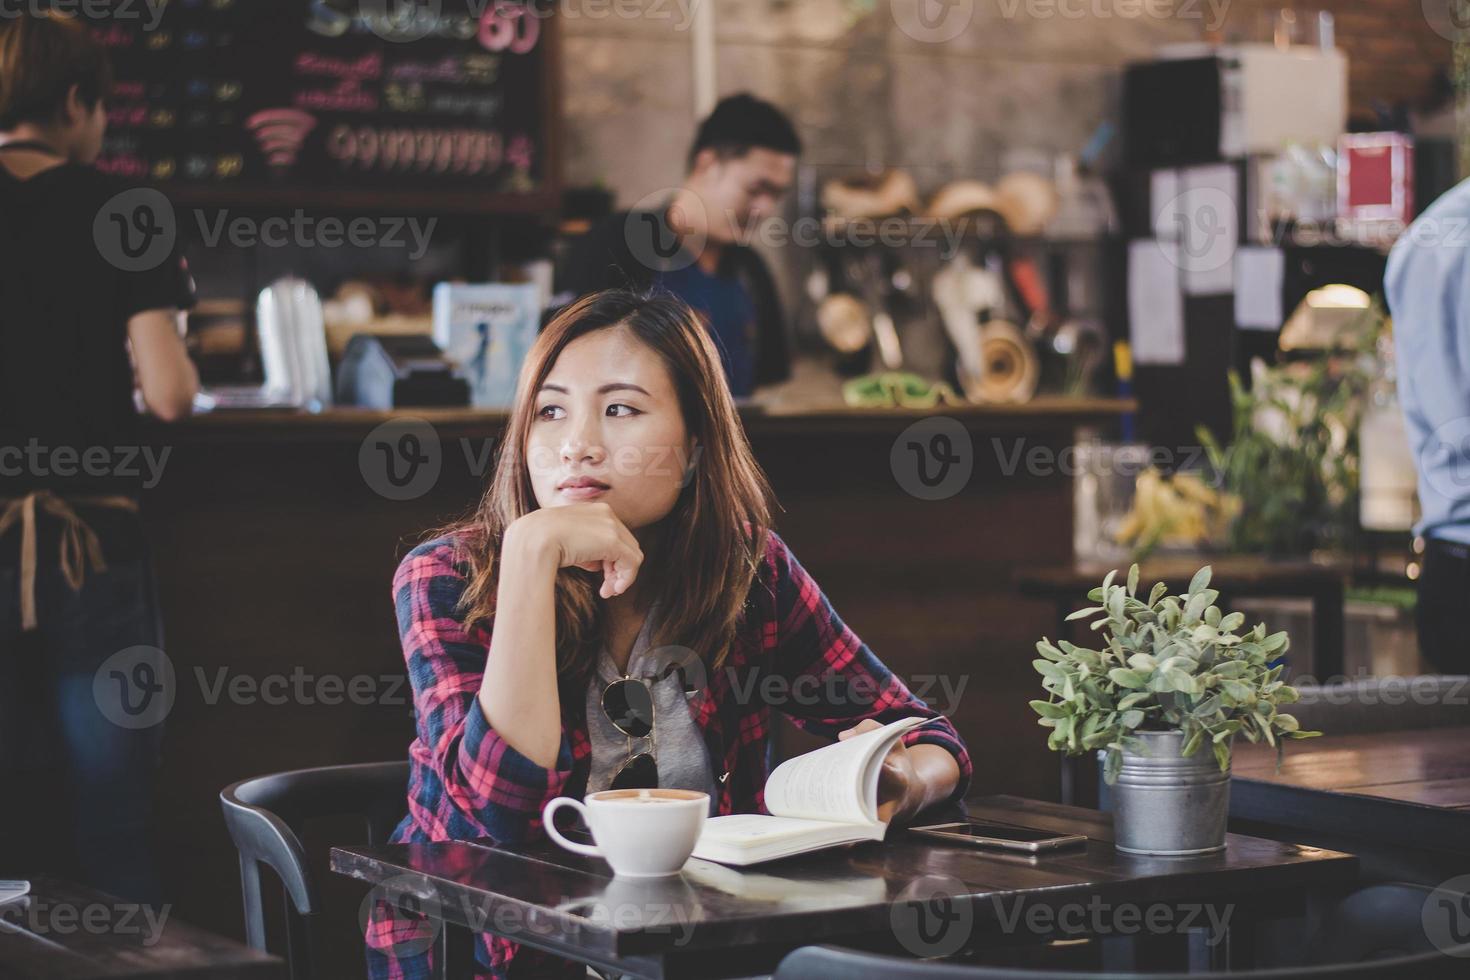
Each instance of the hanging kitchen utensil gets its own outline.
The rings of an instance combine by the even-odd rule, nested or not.
[[[981,401],[984,396],[982,382],[986,371],[980,328],[981,319],[1003,310],[1005,301],[1005,288],[999,277],[985,269],[974,265],[964,252],[933,276],[933,297],[957,357],[956,374],[966,396],[973,401]]]
[[[848,220],[877,219],[905,213],[919,213],[922,209],[914,179],[908,172],[901,169],[891,169],[878,179],[840,179],[828,181],[822,192],[822,205],[835,217]]]
[[[835,350],[841,354],[850,354],[859,352],[873,340],[873,329],[872,318],[868,309],[860,300],[848,293],[833,293],[825,298],[817,309],[816,318],[822,338]]]
[[[1018,404],[1028,402],[1034,397],[1040,374],[1039,360],[1033,347],[1015,325],[1003,320],[993,320],[980,327],[980,339],[984,371],[979,384],[980,400],[985,402]]]
[[[875,250],[852,250],[844,263],[847,280],[862,296],[872,313],[872,326],[881,362],[887,369],[896,370],[903,365],[903,354],[895,323],[888,307],[890,282],[881,270],[883,255]]]

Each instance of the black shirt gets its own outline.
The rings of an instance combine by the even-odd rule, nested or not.
[[[586,235],[574,241],[560,272],[557,290],[577,297],[614,287],[639,291],[662,288],[674,293],[699,310],[706,301],[719,299],[710,289],[690,290],[684,287],[698,280],[727,282],[741,290],[753,313],[752,336],[739,358],[750,361],[749,368],[738,372],[744,380],[737,388],[770,384],[789,379],[791,358],[786,325],[776,285],[761,256],[750,246],[732,244],[724,246],[719,266],[713,277],[693,269],[694,257],[678,244],[663,212],[621,212],[597,222]],[[732,327],[747,318],[744,311],[704,311],[728,371],[736,352],[722,340],[722,324]]]
[[[132,367],[126,346],[128,320],[146,310],[193,306],[193,284],[177,248],[171,245],[150,268],[138,268],[138,262],[104,255],[106,230],[117,226],[107,215],[120,209],[115,198],[130,186],[86,166],[67,163],[21,180],[0,164],[0,499],[43,488],[63,494],[135,494],[158,475],[156,452],[151,465],[141,446]],[[168,228],[179,226],[171,213],[161,216]]]

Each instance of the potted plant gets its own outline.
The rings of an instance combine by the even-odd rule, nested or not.
[[[1036,646],[1042,658],[1034,661],[1049,698],[1029,702],[1049,729],[1048,746],[1073,756],[1095,751],[1104,759],[1104,776],[1113,803],[1116,847],[1129,853],[1178,855],[1209,853],[1224,848],[1232,739],[1237,735],[1277,746],[1279,760],[1284,740],[1321,734],[1301,731],[1296,718],[1277,709],[1300,699],[1297,691],[1279,679],[1284,665],[1276,661],[1290,646],[1284,631],[1268,635],[1264,623],[1241,635],[1244,615],[1220,611],[1209,565],[1196,572],[1185,594],[1171,596],[1165,583],[1155,584],[1145,600],[1138,595],[1139,567],[1133,565],[1125,584],[1115,584],[1116,569],[1088,596],[1096,605],[1073,612],[1068,621],[1089,619],[1100,640],[1095,650],[1043,638]]]

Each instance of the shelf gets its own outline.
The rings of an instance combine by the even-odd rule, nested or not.
[[[1099,247],[1122,240],[1120,235],[1080,236],[1013,235],[998,226],[998,221],[975,215],[952,219],[900,215],[873,219],[847,219],[830,217],[823,219],[824,245],[831,247],[913,247],[921,242],[948,246],[958,242],[981,243],[1002,247],[1037,248],[1088,248]]]

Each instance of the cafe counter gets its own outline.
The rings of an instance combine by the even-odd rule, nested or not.
[[[168,655],[176,674],[176,700],[167,722],[162,833],[171,841],[168,876],[208,926],[232,928],[238,898],[217,885],[234,877],[233,857],[219,817],[217,791],[232,780],[275,770],[403,757],[414,728],[391,597],[393,571],[408,548],[474,506],[490,474],[505,414],[455,410],[402,411],[332,410],[318,414],[278,411],[220,411],[147,429],[162,475],[144,498],[154,548]],[[1053,628],[1053,605],[1019,596],[1012,583],[1018,567],[1067,561],[1072,555],[1072,483],[1068,449],[1090,430],[1109,436],[1130,401],[1039,400],[1026,406],[949,408],[944,411],[817,409],[780,413],[742,408],[743,423],[779,502],[774,525],[853,630],[929,704],[950,714],[974,755],[976,784],[987,791],[1056,799],[1059,769],[1026,702],[1040,691],[1031,663],[1036,639]],[[783,725],[782,751],[811,747]]]

